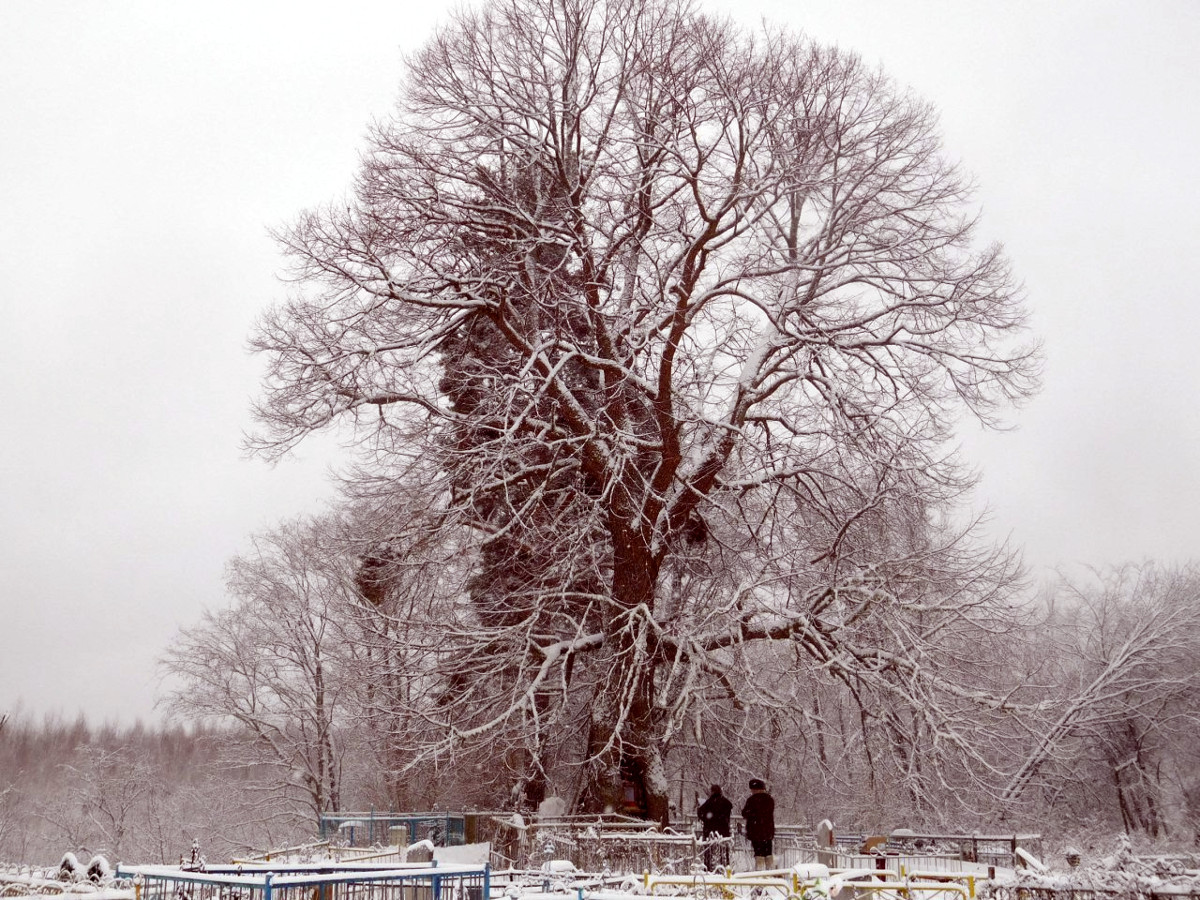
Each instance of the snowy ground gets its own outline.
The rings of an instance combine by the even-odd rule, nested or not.
[[[551,860],[538,870],[492,871],[490,900],[562,900],[573,896],[579,900],[643,900],[651,896],[718,898],[725,900],[978,900],[1079,900],[1080,894],[1114,900],[1191,896],[1200,898],[1200,871],[1192,860],[1176,857],[1138,857],[1125,840],[1120,840],[1115,852],[1090,864],[1053,870],[1034,858],[1024,870],[999,870],[994,879],[962,877],[946,883],[946,892],[937,892],[928,877],[910,873],[906,879],[894,873],[865,870],[843,872],[808,863],[770,872],[662,874],[628,874],[578,871],[568,860]],[[58,868],[0,865],[0,898],[51,896],[65,900],[133,900],[135,894],[129,881],[116,880],[106,860],[98,856],[85,866],[68,853]],[[442,861],[441,865],[481,864],[477,846]]]
[[[1120,897],[1142,898],[1175,895],[1200,895],[1200,869],[1193,867],[1196,861],[1179,857],[1138,856],[1134,853],[1128,840],[1123,837],[1118,840],[1115,852],[1098,860],[1094,865],[1057,871],[1031,868],[1009,873],[985,885],[980,893],[985,899],[989,897],[1029,896],[1034,892],[1049,895],[1059,894],[1065,897],[1082,892],[1092,892]]]

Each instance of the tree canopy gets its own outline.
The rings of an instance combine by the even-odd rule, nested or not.
[[[991,425],[1037,386],[1037,349],[1025,336],[1023,298],[999,246],[976,247],[969,181],[943,157],[932,109],[850,54],[771,27],[749,32],[672,0],[504,0],[458,14],[411,59],[396,116],[374,128],[352,198],[303,215],[280,237],[294,267],[295,294],[262,319],[253,343],[269,360],[257,449],[282,454],[312,432],[346,422],[362,450],[350,487],[377,523],[362,592],[392,647],[390,712],[423,724],[405,733],[408,764],[490,748],[527,800],[553,786],[581,810],[628,807],[665,820],[670,764],[704,730],[708,745],[755,749],[765,721],[781,721],[847,740],[914,791],[950,773],[1002,783],[986,725],[1004,711],[997,671],[977,664],[1020,615],[1012,599],[1018,568],[1008,551],[979,543],[957,507],[974,480],[954,455],[953,430],[965,415]],[[852,710],[859,732],[821,712],[821,698]]]

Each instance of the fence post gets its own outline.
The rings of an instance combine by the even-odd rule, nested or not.
[[[265,875],[264,894],[264,900],[272,900],[272,885],[273,873],[269,872]]]

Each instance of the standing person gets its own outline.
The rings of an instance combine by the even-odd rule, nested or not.
[[[702,837],[706,842],[716,836],[727,839],[731,836],[730,819],[733,805],[723,794],[720,786],[715,784],[710,787],[710,796],[696,809],[702,825]],[[717,868],[729,866],[729,842],[723,841],[717,845]],[[706,869],[714,870],[713,844],[706,844],[704,851],[704,864]]]
[[[755,861],[755,870],[769,870],[774,868],[773,841],[775,831],[774,818],[774,801],[762,780],[756,778],[749,781],[751,792],[742,809],[742,815],[745,821],[746,836],[751,845]]]

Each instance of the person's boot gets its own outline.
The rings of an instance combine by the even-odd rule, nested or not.
[[[775,856],[771,855],[765,858],[766,862],[765,869],[770,870],[775,870],[775,862],[774,857]]]
[[[766,868],[767,857],[757,856],[754,857],[755,865],[755,871],[765,870]]]

